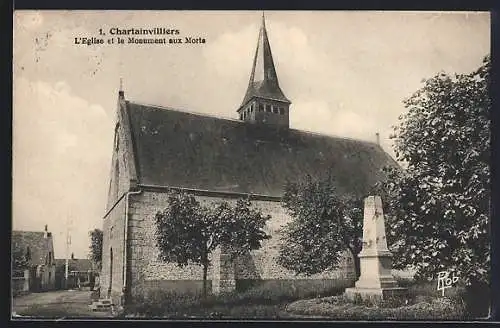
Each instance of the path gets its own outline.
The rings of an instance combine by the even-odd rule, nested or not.
[[[93,312],[89,309],[90,299],[90,291],[66,290],[61,291],[54,291],[37,293],[33,293],[23,296],[13,298],[12,305],[12,309],[13,319],[19,318],[21,319],[25,316],[31,317],[60,319],[80,317],[81,318],[85,317],[106,318],[112,317],[110,312]]]

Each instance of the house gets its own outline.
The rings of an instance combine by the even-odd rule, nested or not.
[[[202,268],[197,266],[188,266],[182,269],[159,261],[155,238],[154,215],[166,206],[167,192],[172,189],[192,193],[202,204],[226,200],[232,202],[243,197],[249,197],[254,205],[272,217],[265,229],[273,237],[263,242],[261,248],[231,262],[224,261],[223,251],[213,255],[207,278],[215,292],[229,291],[247,282],[260,281],[272,281],[282,284],[292,284],[297,288],[304,284],[341,281],[351,285],[355,278],[352,255],[347,252],[339,269],[310,276],[298,275],[280,266],[276,261],[281,243],[280,230],[291,219],[280,203],[285,184],[305,174],[316,176],[332,168],[340,192],[361,195],[367,192],[371,186],[384,177],[382,168],[387,165],[398,165],[377,143],[330,136],[293,129],[289,125],[290,101],[285,95],[279,84],[265,25],[263,19],[247,92],[236,110],[239,119],[227,119],[181,111],[171,108],[141,104],[126,99],[123,89],[118,92],[117,113],[107,208],[103,218],[103,256],[100,280],[101,295],[111,297],[114,303],[124,305],[146,295],[153,290],[173,290],[185,292],[196,292],[202,288]]]
[[[34,292],[53,290],[55,287],[55,264],[52,232],[48,232],[46,224],[45,230],[40,232],[36,231],[12,231],[12,238],[13,272],[13,276],[20,276],[19,272],[20,270],[28,272],[27,276],[28,280],[29,291]],[[26,264],[18,267],[16,265],[21,260]]]
[[[66,285],[64,284],[66,267],[66,259],[56,259],[56,285],[60,288],[74,288],[78,287],[78,280],[80,281],[80,285],[86,287],[90,285],[98,274],[98,271],[93,263],[90,259],[79,259],[75,258],[73,252],[68,260],[68,280]]]

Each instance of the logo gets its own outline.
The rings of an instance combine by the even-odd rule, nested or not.
[[[453,272],[450,278],[450,273],[446,271],[443,271],[438,273],[437,282],[437,289],[438,291],[442,291],[442,295],[443,297],[445,293],[445,289],[451,287],[458,281],[459,277],[456,277]]]

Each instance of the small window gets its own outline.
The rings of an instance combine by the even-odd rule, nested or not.
[[[259,111],[262,112],[264,111],[264,105],[263,104],[259,104]]]
[[[254,108],[253,103],[250,107],[250,112],[252,112],[253,114]]]
[[[283,107],[279,107],[279,111],[280,115],[284,115],[285,114],[284,109]]]
[[[31,259],[31,254],[29,246],[28,246],[26,251],[26,255],[25,256],[27,261],[30,261]]]
[[[278,114],[278,108],[274,106],[273,107],[273,113]]]
[[[120,126],[120,125],[118,122],[115,127],[115,149],[118,150],[119,146],[119,137],[118,130]]]
[[[52,252],[49,252],[48,264],[51,265],[52,263]]]
[[[243,115],[243,117],[245,120],[247,115],[246,114],[248,113],[244,112]]]
[[[244,114],[240,113],[240,120],[243,120],[243,115]]]
[[[271,112],[272,110],[272,109],[271,105],[266,104],[265,106],[266,108],[266,112]]]

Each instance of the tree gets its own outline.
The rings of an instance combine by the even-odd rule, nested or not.
[[[378,186],[385,203],[389,229],[388,239],[394,256],[394,265],[397,269],[412,266],[417,270],[417,278],[435,278],[440,271],[452,271],[470,286],[488,283],[490,270],[490,231],[489,224],[490,202],[490,112],[489,82],[490,60],[488,55],[477,70],[469,74],[457,74],[453,76],[444,73],[440,73],[425,81],[423,87],[404,102],[408,112],[402,116],[393,136],[395,142],[394,147],[397,159],[407,164],[405,171],[388,170],[388,179]]]
[[[28,268],[29,267],[30,255],[30,251],[28,247],[26,250],[24,250],[20,248],[14,248],[12,251],[12,266],[13,270],[24,270]]]
[[[99,269],[101,266],[102,260],[103,238],[103,231],[99,229],[95,228],[97,229],[92,230],[89,232],[90,240],[90,250],[89,254],[90,260],[96,264]]]
[[[363,219],[362,200],[352,196],[341,196],[335,186],[335,182],[331,177],[314,179],[308,175],[303,181],[286,184],[283,200],[283,207],[288,210],[293,220],[284,227],[284,242],[280,250],[278,261],[281,265],[295,272],[310,275],[338,267],[342,253],[349,249],[354,258],[356,275],[359,277],[360,272],[358,255],[362,247],[362,223]]]
[[[210,255],[218,246],[228,248],[233,258],[248,251],[260,248],[262,240],[270,237],[262,230],[270,216],[265,216],[258,210],[251,208],[251,203],[246,200],[239,200],[232,206],[227,202],[220,202],[207,205],[201,205],[194,196],[183,192],[171,191],[168,196],[167,207],[156,214],[156,244],[160,251],[160,260],[175,264],[180,267],[186,266],[190,263],[201,265],[203,269],[203,296],[207,295],[207,274],[210,261]]]

